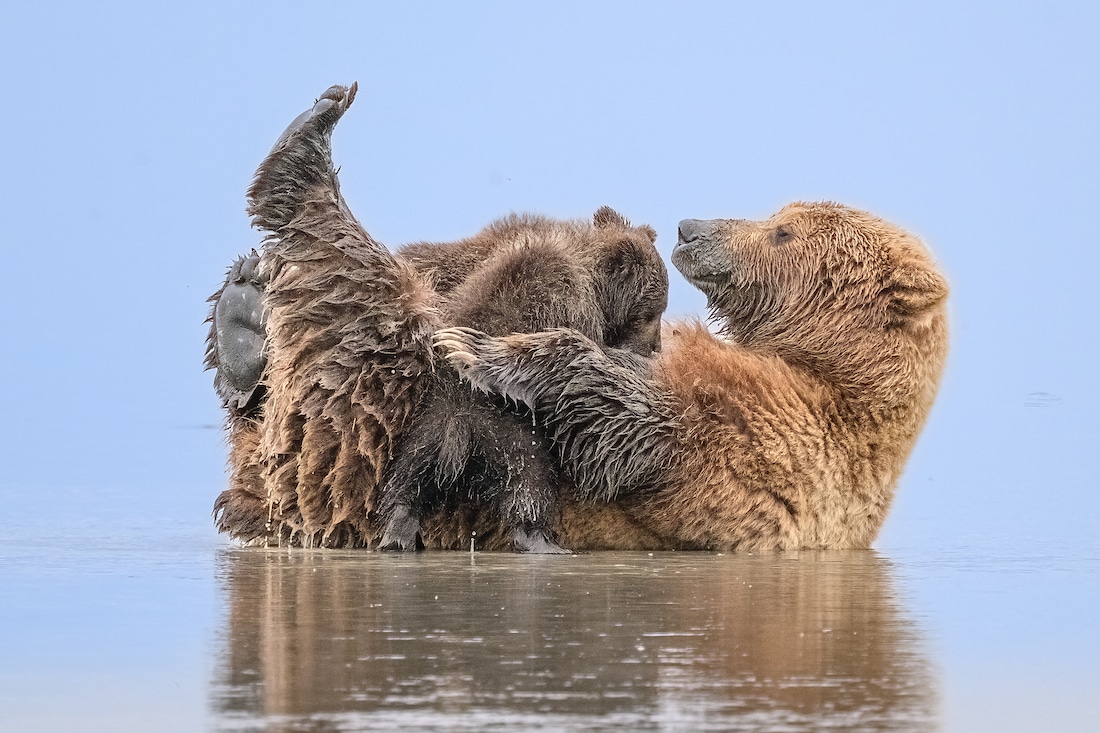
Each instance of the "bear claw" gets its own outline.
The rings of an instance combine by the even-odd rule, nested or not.
[[[440,329],[433,336],[433,343],[436,348],[444,351],[445,358],[461,371],[463,367],[467,368],[475,366],[480,361],[474,352],[479,344],[489,338],[486,334],[474,329],[459,327]]]

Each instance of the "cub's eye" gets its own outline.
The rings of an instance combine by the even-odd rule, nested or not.
[[[791,230],[784,226],[779,226],[775,231],[774,235],[775,243],[778,244],[782,244],[787,242],[794,238],[794,234]]]

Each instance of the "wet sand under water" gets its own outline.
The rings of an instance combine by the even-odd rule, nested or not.
[[[101,535],[94,520],[55,535],[18,531],[0,542],[0,730],[314,731],[421,730],[767,730],[771,731],[1100,730],[1092,699],[1099,688],[1100,627],[1096,618],[1100,568],[1096,555],[1072,550],[1011,555],[975,548],[743,555],[703,553],[611,553],[550,557],[481,553],[394,554],[233,548],[207,528],[171,520],[137,519]]]

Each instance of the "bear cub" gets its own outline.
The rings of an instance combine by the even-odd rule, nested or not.
[[[454,243],[409,245],[398,252],[430,279],[442,298],[443,321],[449,325],[471,327],[498,336],[564,327],[576,329],[604,347],[642,357],[639,366],[660,348],[660,318],[667,304],[668,274],[654,245],[655,233],[650,227],[633,227],[627,219],[606,206],[595,213],[592,224],[516,215],[496,222],[474,238]],[[384,525],[381,550],[412,550],[419,547],[420,517],[457,492],[495,508],[518,552],[561,553],[552,533],[560,484],[553,445],[526,407],[471,389],[448,365],[439,370],[400,440],[378,490]]]

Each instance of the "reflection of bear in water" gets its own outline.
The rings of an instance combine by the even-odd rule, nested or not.
[[[557,489],[548,443],[529,415],[461,385],[452,370],[433,364],[428,335],[441,325],[477,326],[497,335],[568,325],[618,352],[617,361],[637,364],[626,353],[649,355],[660,343],[660,316],[667,298],[667,277],[648,227],[634,227],[611,209],[600,209],[591,224],[526,217],[505,218],[471,239],[453,243],[409,245],[395,259],[363,231],[342,200],[331,161],[330,137],[333,127],[355,95],[337,86],[291,125],[261,166],[249,194],[255,223],[271,232],[257,275],[255,257],[238,264],[215,298],[207,364],[219,368],[216,380],[229,412],[232,478],[215,507],[219,528],[245,541],[270,540],[344,546],[367,545],[379,529],[379,509],[390,519],[382,545],[406,549],[416,546],[419,512],[461,485],[477,499],[494,501],[506,521],[505,543],[526,551],[557,551],[550,532]],[[259,352],[245,348],[263,328],[257,306],[262,296],[267,306],[269,368],[262,383],[249,382]]]
[[[224,609],[210,712],[227,729],[248,719],[256,729],[277,718],[285,729],[334,730],[382,728],[394,730],[526,730],[939,731],[937,682],[923,628],[898,592],[898,568],[873,551],[788,553],[781,556],[588,554],[568,563],[493,563],[473,574],[461,558],[438,555],[413,564],[355,562],[327,553],[219,553],[217,560]]]

